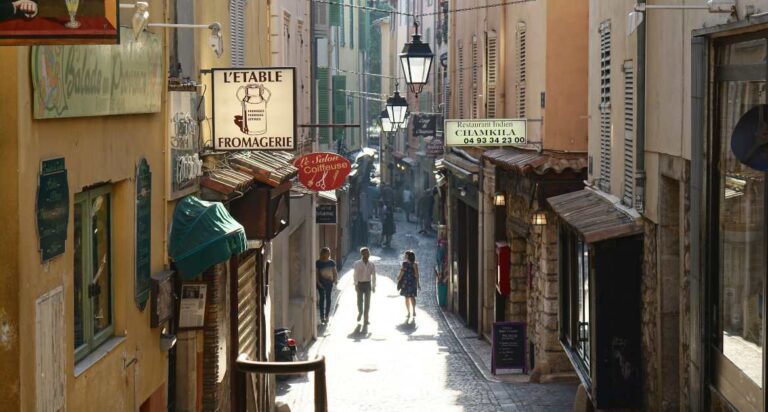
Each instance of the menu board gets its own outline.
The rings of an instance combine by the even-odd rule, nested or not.
[[[36,212],[39,246],[41,253],[41,260],[44,262],[64,253],[66,240],[69,215],[69,194],[67,174],[64,158],[42,161],[37,194]]]
[[[492,332],[492,353],[491,366],[493,374],[518,372],[527,373],[526,354],[526,348],[527,342],[525,322],[494,322]]]
[[[337,209],[335,204],[320,204],[316,206],[316,224],[337,224]]]

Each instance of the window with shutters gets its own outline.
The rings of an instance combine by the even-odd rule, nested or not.
[[[479,86],[479,66],[478,49],[477,38],[474,34],[472,39],[471,62],[471,110],[472,118],[478,118],[479,116],[478,100]]]
[[[456,102],[458,114],[458,118],[462,119],[465,117],[464,102],[464,87],[465,67],[464,62],[463,43],[460,41],[458,45],[458,52],[457,50],[458,58],[458,89],[456,98]]]
[[[634,69],[632,61],[627,61],[624,65],[624,165],[624,184],[623,203],[629,207],[634,207],[635,167],[635,123],[634,104],[635,92],[635,80]]]
[[[346,104],[346,75],[332,75],[333,97],[333,123],[345,123],[347,120],[346,115],[347,111]],[[333,128],[333,139],[335,140],[344,139],[346,128]]]
[[[497,116],[496,111],[496,106],[497,102],[496,93],[498,77],[498,46],[497,35],[495,31],[487,32],[486,43],[486,97],[486,118],[494,118]]]
[[[443,119],[447,119],[450,113],[451,95],[451,88],[450,83],[448,80],[448,71],[443,69],[442,78],[442,82],[444,86],[443,97]],[[442,122],[438,123],[442,126]]]
[[[345,18],[345,8],[343,4],[343,0],[339,0],[339,2],[337,6],[339,15],[339,20],[337,37],[340,47],[346,47],[346,30],[345,25],[346,27]]]
[[[599,34],[600,34],[600,115],[600,189],[606,192],[610,192],[611,144],[611,38],[610,21],[605,21],[600,26]]]
[[[517,25],[516,37],[517,45],[517,70],[516,93],[516,100],[519,118],[525,118],[527,114],[526,108],[527,96],[527,89],[526,44],[526,24],[520,21]]]
[[[330,88],[329,81],[329,69],[326,67],[318,67],[316,72],[317,80],[317,92],[318,106],[317,120],[319,124],[330,124],[330,111],[329,92]],[[321,127],[319,130],[319,143],[327,146],[330,142],[330,129],[326,127]]]
[[[328,25],[334,27],[338,27],[342,25],[343,11],[343,6],[340,4],[328,4]]]
[[[245,65],[245,6],[246,0],[230,0],[229,6],[230,20],[230,47],[231,65],[234,67],[241,67]]]

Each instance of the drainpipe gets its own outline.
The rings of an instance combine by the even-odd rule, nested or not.
[[[645,86],[646,50],[646,25],[647,19],[644,19],[637,30],[637,112],[635,166],[636,164],[635,181],[635,209],[639,212],[644,212],[645,196],[645,120],[646,116],[645,105],[646,90]],[[645,4],[645,0],[639,0],[638,4]]]

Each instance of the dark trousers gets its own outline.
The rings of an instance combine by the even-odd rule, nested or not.
[[[331,303],[331,296],[333,288],[333,281],[320,278],[319,282],[322,287],[318,288],[319,306],[319,310],[321,319],[327,319],[330,313]]]
[[[359,282],[356,286],[357,298],[358,314],[364,314],[364,318],[366,322],[368,321],[369,309],[370,309],[371,289],[371,282]]]

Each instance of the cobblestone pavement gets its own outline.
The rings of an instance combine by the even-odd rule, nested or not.
[[[445,316],[436,302],[433,266],[437,239],[417,234],[416,225],[405,223],[402,215],[398,215],[397,230],[390,249],[371,245],[372,258],[378,274],[376,291],[373,295],[369,326],[365,329],[357,321],[356,297],[350,268],[358,257],[352,254],[345,263],[335,297],[335,304],[329,325],[319,328],[319,337],[305,353],[309,359],[321,354],[326,356],[329,411],[570,411],[576,386],[558,384],[545,385],[501,382],[480,371],[485,367],[476,349],[479,343],[463,344],[460,339],[480,340],[453,318]],[[394,282],[406,249],[414,249],[422,276],[415,320],[407,321],[403,298],[399,296]],[[288,404],[292,411],[312,411],[313,388],[311,376],[302,376],[278,383],[278,400]]]

